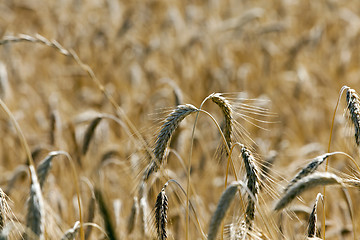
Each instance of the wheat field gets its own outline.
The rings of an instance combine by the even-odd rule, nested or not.
[[[139,1],[103,0],[73,0],[51,1],[29,0],[1,0],[0,5],[0,151],[0,239],[187,239],[360,239],[359,191],[360,97],[360,0],[292,1],[288,0],[256,1],[217,0],[203,1],[157,0]]]

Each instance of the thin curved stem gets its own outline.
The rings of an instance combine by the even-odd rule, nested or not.
[[[331,143],[332,139],[334,123],[337,109],[342,95],[344,91],[345,90],[350,88],[346,86],[343,86],[340,91],[339,95],[334,111],[332,119],[331,127],[330,131],[330,135],[329,140],[327,152],[330,152]],[[322,236],[324,240],[326,240],[325,226],[326,220],[326,188],[324,185],[323,190],[323,203],[324,201],[323,208],[322,229]],[[329,158],[326,159],[326,165],[325,170],[327,173],[328,169],[328,164]]]

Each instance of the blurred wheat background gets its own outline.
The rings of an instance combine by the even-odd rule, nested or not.
[[[179,104],[191,104],[198,107],[207,96],[214,92],[221,93],[239,111],[234,116],[238,133],[233,140],[243,143],[251,150],[262,173],[260,190],[259,211],[255,213],[254,234],[247,238],[274,239],[306,239],[308,218],[320,187],[303,194],[281,213],[273,211],[274,204],[281,196],[283,189],[298,171],[313,158],[327,152],[333,114],[341,87],[346,85],[360,92],[360,1],[323,0],[319,1],[262,0],[250,1],[220,0],[200,1],[161,0],[157,1],[82,0],[41,1],[35,0],[1,0],[0,5],[0,39],[25,35],[55,40],[66,50],[76,54],[82,62],[90,67],[101,85],[72,57],[44,44],[26,41],[1,43],[0,48],[0,96],[15,118],[23,132],[36,166],[52,151],[64,151],[70,155],[70,160],[63,154],[54,156],[51,170],[42,188],[45,208],[45,239],[61,239],[65,232],[79,220],[76,186],[69,160],[75,164],[81,196],[83,221],[89,224],[84,227],[86,239],[157,239],[154,209],[157,196],[168,179],[175,179],[186,191],[188,162],[195,116],[189,116],[181,124],[172,139],[166,163],[149,181],[145,189],[144,218],[138,212],[131,218],[136,203],[142,175],[150,161],[149,150],[154,144],[161,125],[168,114]],[[210,220],[224,189],[227,159],[221,153],[222,140],[216,127],[208,117],[200,113],[195,132],[191,160],[191,179],[192,191],[190,198],[203,231],[208,233]],[[20,239],[26,228],[30,180],[27,168],[27,157],[18,134],[8,115],[2,111],[0,115],[0,165],[1,169],[0,186],[8,196],[8,203],[13,213],[6,214],[5,228],[9,239]],[[348,189],[348,199],[340,188],[328,187],[326,198],[326,239],[354,239],[353,233],[360,230],[359,202],[360,196],[357,189]],[[331,151],[341,151],[351,155],[358,163],[359,153],[354,138],[354,129],[346,111],[346,100],[343,94],[335,117]],[[179,188],[170,183],[166,190],[168,197],[168,214],[167,239],[186,239],[186,198]],[[344,155],[335,155],[329,162],[329,171],[345,178],[355,177],[360,174]],[[244,219],[238,194],[225,218],[224,239],[238,239],[230,235],[232,225]],[[190,239],[204,239],[192,212],[188,232]],[[202,106],[222,124],[222,113],[216,105],[209,102]],[[239,149],[234,151],[234,163],[241,181],[245,178],[245,169],[239,158]],[[321,237],[323,204],[319,202],[318,228],[317,237]],[[91,124],[95,127],[88,146],[84,151],[84,140]],[[234,174],[230,170],[229,181],[234,180]],[[325,165],[321,165],[318,171],[325,171]],[[109,228],[114,229],[114,236],[110,235]]]

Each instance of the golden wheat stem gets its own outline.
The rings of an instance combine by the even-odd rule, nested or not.
[[[191,176],[190,178],[191,170],[191,163],[193,148],[193,144],[195,133],[196,125],[198,120],[199,112],[197,112],[194,123],[193,127],[192,132],[190,147],[188,162],[187,171],[187,178],[186,197],[186,211],[185,230],[186,240],[189,240],[189,204],[190,192],[190,188]],[[205,98],[198,109],[201,111],[202,108],[204,103],[211,97],[209,96]]]
[[[331,127],[330,132],[328,147],[327,152],[330,152],[331,143],[332,139],[334,123],[335,119],[336,112],[342,95],[344,91],[345,90],[350,88],[346,86],[343,86],[340,91],[339,95],[334,111],[332,119]],[[322,235],[324,239],[325,240],[326,240],[325,226],[326,222],[326,186],[324,186],[323,189],[323,207],[322,226]],[[327,173],[328,169],[328,164],[329,158],[328,159],[327,157],[325,170]]]

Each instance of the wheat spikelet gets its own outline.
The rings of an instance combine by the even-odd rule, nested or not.
[[[227,144],[229,149],[231,149],[232,142],[231,138],[232,132],[232,122],[233,120],[232,115],[232,111],[228,100],[219,93],[214,93],[210,95],[210,98],[213,102],[219,106],[223,113],[225,122],[223,133],[225,137],[226,143]],[[228,154],[227,152],[226,150],[226,154]]]
[[[66,231],[61,239],[62,240],[74,240],[79,230],[80,226],[80,222],[78,221],[76,222],[75,222],[74,226]]]
[[[316,171],[316,170],[320,164],[321,165],[330,155],[331,154],[324,154],[315,158],[306,166],[299,172],[297,174],[290,182],[286,188],[284,189],[284,193],[285,192],[290,188],[297,182],[301,179]]]
[[[347,103],[347,107],[350,113],[350,117],[354,125],[355,129],[355,140],[357,145],[359,146],[360,144],[360,99],[358,95],[354,89],[348,88],[346,96]]]
[[[91,140],[96,128],[102,119],[102,117],[97,117],[93,119],[90,124],[86,130],[84,137],[82,151],[83,155],[85,155],[87,153],[90,143]]]
[[[317,207],[318,201],[322,196],[321,192],[320,194],[319,192],[318,194],[315,201],[312,211],[309,218],[308,231],[308,237],[316,237],[316,231],[317,213]]]
[[[317,186],[321,186],[338,184],[342,184],[342,179],[331,173],[325,172],[327,173],[314,173],[305,177],[301,179],[288,189],[284,196],[278,201],[275,207],[275,210],[280,210],[285,207],[295,198],[305,191],[313,188]]]
[[[166,240],[167,238],[166,228],[167,222],[167,221],[168,199],[165,192],[165,188],[167,184],[166,184],[158,195],[157,198],[155,205],[155,219],[156,223],[157,235],[159,240]]]
[[[29,168],[31,179],[30,196],[28,202],[28,210],[26,220],[26,225],[29,230],[38,237],[39,240],[44,240],[44,233],[45,215],[43,198],[40,185],[34,167],[30,164]],[[24,240],[31,239],[26,232],[24,238]]]
[[[258,176],[258,172],[257,168],[255,164],[255,160],[252,154],[247,148],[242,145],[241,148],[242,158],[243,158],[247,176],[247,186],[253,196],[248,195],[248,203],[246,211],[246,223],[249,229],[251,229],[253,220],[254,220],[255,216],[255,208],[257,197],[257,196],[259,189]]]
[[[152,173],[157,171],[159,166],[163,162],[165,151],[170,140],[172,135],[183,119],[189,115],[195,112],[200,111],[197,108],[190,104],[180,105],[168,115],[157,136],[155,146],[153,150],[154,155],[156,159],[152,161],[145,172],[144,176],[144,180],[148,179]]]

